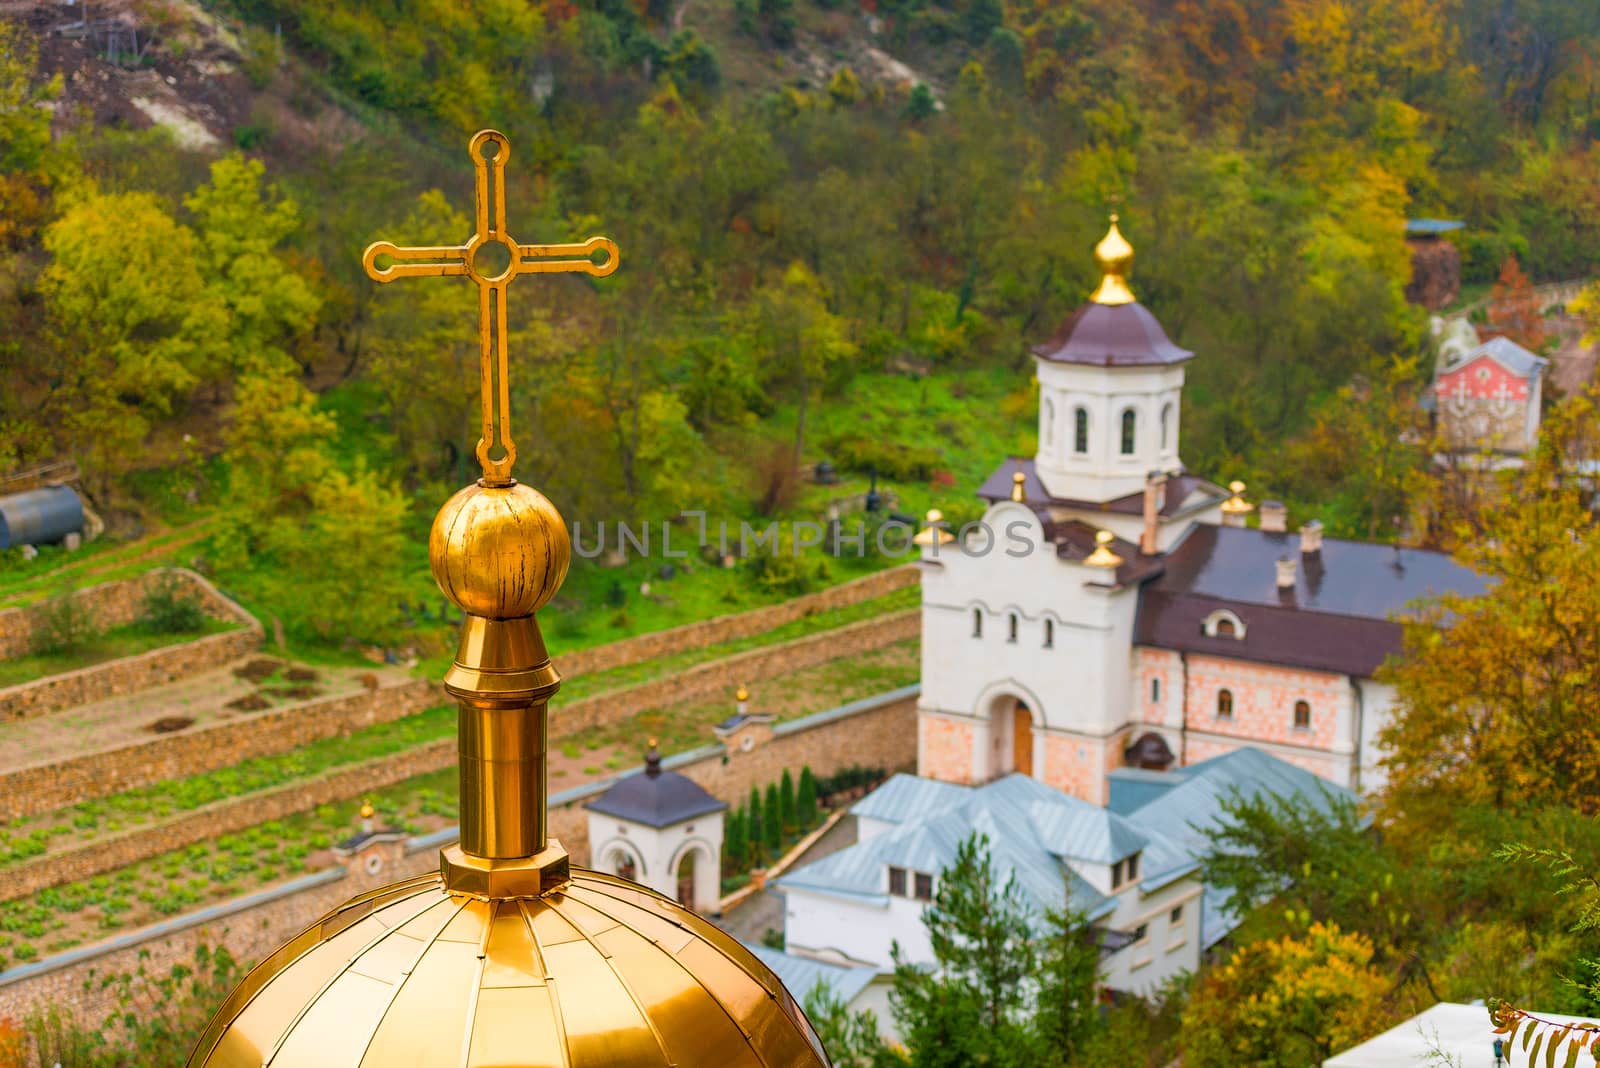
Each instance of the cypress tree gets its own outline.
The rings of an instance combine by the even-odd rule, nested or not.
[[[799,827],[797,809],[795,787],[790,771],[786,768],[782,774],[780,782],[780,806],[783,830],[786,835],[793,835]]]
[[[751,864],[759,864],[765,859],[765,836],[763,824],[761,800],[758,788],[752,785],[746,809],[747,818],[746,837]]]
[[[763,840],[771,859],[776,859],[782,852],[782,818],[778,787],[774,784],[769,784],[766,791],[762,821],[762,830]]]
[[[746,818],[744,808],[740,806],[729,810],[726,818],[722,859],[723,877],[729,877],[739,874],[745,867],[748,851],[748,842],[745,831]]]
[[[797,802],[797,821],[802,830],[808,831],[818,823],[819,816],[817,796],[816,781],[811,769],[807,764],[802,769],[799,782]]]

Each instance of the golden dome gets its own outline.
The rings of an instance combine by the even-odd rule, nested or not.
[[[437,873],[374,891],[335,910],[267,959],[233,992],[203,1036],[190,1063],[215,1068],[335,1068],[450,1065],[465,1068],[608,1068],[675,1065],[691,1068],[826,1066],[826,1054],[798,1005],[772,973],[729,935],[677,904],[633,883],[595,872],[575,871],[569,885],[540,897],[488,900],[448,892]]]
[[[442,592],[457,606],[470,615],[499,620],[529,616],[552,598],[565,578],[570,561],[570,543],[564,523],[551,501],[527,485],[491,486],[479,482],[454,494],[437,513],[429,537],[429,566]]]
[[[1225,514],[1235,516],[1243,516],[1254,510],[1254,506],[1242,496],[1247,486],[1244,482],[1236,480],[1229,483],[1230,498],[1221,505],[1221,511]]]
[[[1128,286],[1126,279],[1134,258],[1134,250],[1118,229],[1118,217],[1114,212],[1110,217],[1109,231],[1096,246],[1094,252],[1096,261],[1102,272],[1103,276],[1098,288],[1090,298],[1093,303],[1105,305],[1117,305],[1134,303],[1136,299]]]
[[[749,700],[750,696],[750,692],[746,686],[742,684],[737,688],[735,696],[737,701],[744,702]]]

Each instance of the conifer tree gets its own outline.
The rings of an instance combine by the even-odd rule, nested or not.
[[[793,835],[799,827],[794,781],[787,767],[782,774],[779,787],[780,805],[783,832],[787,835]]]
[[[744,870],[748,852],[748,840],[746,836],[746,813],[743,805],[729,810],[725,825],[724,842],[722,853],[722,866],[724,878],[734,876]]]
[[[783,841],[783,830],[781,806],[778,789],[775,784],[769,784],[766,790],[762,819],[763,840],[770,858],[775,859],[781,854]]]
[[[748,848],[752,863],[759,864],[766,858],[766,838],[763,824],[761,798],[758,787],[752,785],[746,809],[748,822],[746,829]]]
[[[797,802],[797,820],[801,828],[808,830],[817,824],[819,814],[818,809],[816,780],[811,768],[807,765],[802,768],[799,782]]]

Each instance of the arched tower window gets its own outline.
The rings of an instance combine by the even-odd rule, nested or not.
[[[1055,406],[1051,399],[1045,398],[1042,405],[1042,429],[1043,443],[1046,447],[1053,445],[1055,421]]]
[[[1160,447],[1163,453],[1169,449],[1171,440],[1171,428],[1173,405],[1169,402],[1163,406],[1160,419]]]
[[[983,619],[982,610],[975,608],[972,612],[972,636],[976,638],[981,638],[983,630]]]
[[[1150,699],[1151,703],[1160,703],[1160,677],[1154,677],[1151,679],[1150,694]]]
[[[1121,433],[1120,450],[1122,455],[1128,456],[1135,454],[1136,436],[1136,413],[1132,408],[1124,410],[1121,416],[1120,435]]]
[[[1074,412],[1074,453],[1081,455],[1087,454],[1089,450],[1089,417],[1087,409],[1083,407],[1077,407]]]
[[[1220,689],[1217,695],[1217,717],[1231,718],[1233,711],[1233,696],[1230,689]]]
[[[1008,642],[1016,642],[1018,638],[1019,619],[1016,613],[1011,613],[1008,617]]]
[[[1053,647],[1054,641],[1054,631],[1055,629],[1053,620],[1045,619],[1044,624],[1043,645],[1046,649]]]
[[[1294,703],[1294,724],[1295,728],[1308,729],[1311,725],[1311,708],[1307,701],[1301,700]]]

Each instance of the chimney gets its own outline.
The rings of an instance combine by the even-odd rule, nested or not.
[[[1261,503],[1259,511],[1259,529],[1264,532],[1285,533],[1287,528],[1287,508],[1281,501],[1269,500]]]
[[[1317,520],[1312,520],[1302,525],[1299,532],[1300,536],[1300,550],[1302,554],[1307,555],[1321,554],[1323,535],[1323,524]]]
[[[1167,477],[1164,472],[1156,471],[1149,474],[1145,483],[1143,501],[1143,526],[1140,541],[1140,551],[1143,555],[1152,556],[1158,554],[1158,525],[1159,513],[1165,502],[1165,486]]]
[[[1292,591],[1296,584],[1297,563],[1292,556],[1286,555],[1279,558],[1276,562],[1276,584],[1279,591]]]

